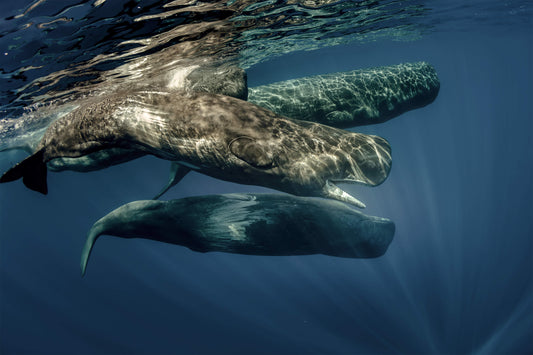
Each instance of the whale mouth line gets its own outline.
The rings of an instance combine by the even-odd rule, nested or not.
[[[362,182],[355,180],[350,180],[346,179],[338,180],[331,180],[327,179],[324,189],[324,193],[325,197],[345,202],[360,208],[365,208],[366,206],[365,204],[345,191],[340,188],[335,184],[340,183],[344,183],[359,184]]]
[[[347,178],[345,179],[329,179],[330,182],[334,184],[344,183],[349,184],[366,185],[366,183],[360,180]]]

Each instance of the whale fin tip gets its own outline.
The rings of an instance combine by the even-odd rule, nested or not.
[[[167,184],[157,195],[152,198],[154,200],[158,199],[172,187],[176,185],[187,173],[191,171],[191,167],[184,165],[180,164],[180,162],[172,162],[169,177]]]
[[[93,248],[96,241],[105,229],[104,227],[105,223],[101,221],[106,219],[104,217],[93,225],[87,234],[87,238],[82,250],[80,263],[81,273],[82,278],[85,275],[88,262]]]
[[[0,177],[0,183],[14,181],[22,178],[25,186],[32,190],[39,192],[46,195],[48,191],[47,186],[47,168],[43,158],[44,158],[44,149],[41,149],[32,155],[21,161],[10,169]]]

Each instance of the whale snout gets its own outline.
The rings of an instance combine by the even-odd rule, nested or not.
[[[388,219],[379,217],[366,215],[351,209],[342,214],[337,213],[335,217],[337,223],[329,227],[334,234],[344,236],[343,238],[336,238],[333,246],[325,254],[334,256],[350,258],[374,258],[384,255],[393,239],[395,231],[395,226],[394,222]]]
[[[348,152],[349,168],[349,172],[345,182],[351,181],[373,186],[376,186],[382,183],[389,175],[392,163],[391,147],[387,140],[379,136],[365,135],[355,135],[350,137],[344,144],[345,146],[344,151]]]
[[[366,251],[365,257],[373,258],[374,257],[378,257],[384,254],[387,250],[393,238],[395,231],[395,225],[393,221],[385,218],[374,217],[368,220],[362,221],[359,229],[360,233],[364,238],[362,242],[362,250]]]
[[[380,137],[356,133],[348,133],[339,140],[334,151],[335,161],[334,169],[330,169],[329,177],[323,182],[322,193],[322,197],[330,198],[341,201],[346,202],[361,208],[365,207],[364,203],[358,200],[337,186],[337,183],[354,183],[372,186],[376,186],[382,183],[388,176],[390,172],[392,161],[390,144],[384,139]]]

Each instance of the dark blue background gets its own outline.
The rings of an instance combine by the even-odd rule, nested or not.
[[[166,181],[169,163],[149,157],[95,173],[49,173],[49,196],[29,191],[19,182],[0,186],[0,354],[60,354],[357,353],[531,353],[533,349],[533,104],[533,39],[524,32],[486,33],[435,33],[417,42],[383,42],[337,47],[281,57],[249,69],[249,86],[313,74],[422,60],[433,63],[441,80],[441,92],[434,103],[378,126],[356,129],[388,138],[393,148],[393,168],[389,179],[378,188],[347,187],[369,206],[365,213],[391,218],[396,224],[396,235],[386,255],[372,260],[345,259],[323,256],[287,257],[260,257],[214,253],[200,254],[181,247],[148,241],[103,237],[97,242],[84,279],[80,278],[79,259],[86,232],[97,219],[125,202],[152,197]],[[226,183],[192,173],[164,197],[169,198],[212,193],[266,191],[260,188]],[[3,154],[0,167],[3,172],[24,154]]]

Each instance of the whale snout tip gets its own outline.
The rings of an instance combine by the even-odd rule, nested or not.
[[[370,220],[362,221],[360,228],[360,232],[364,237],[366,248],[366,254],[365,256],[370,258],[379,257],[385,254],[392,240],[395,233],[395,223],[391,220],[384,218],[375,217]]]

